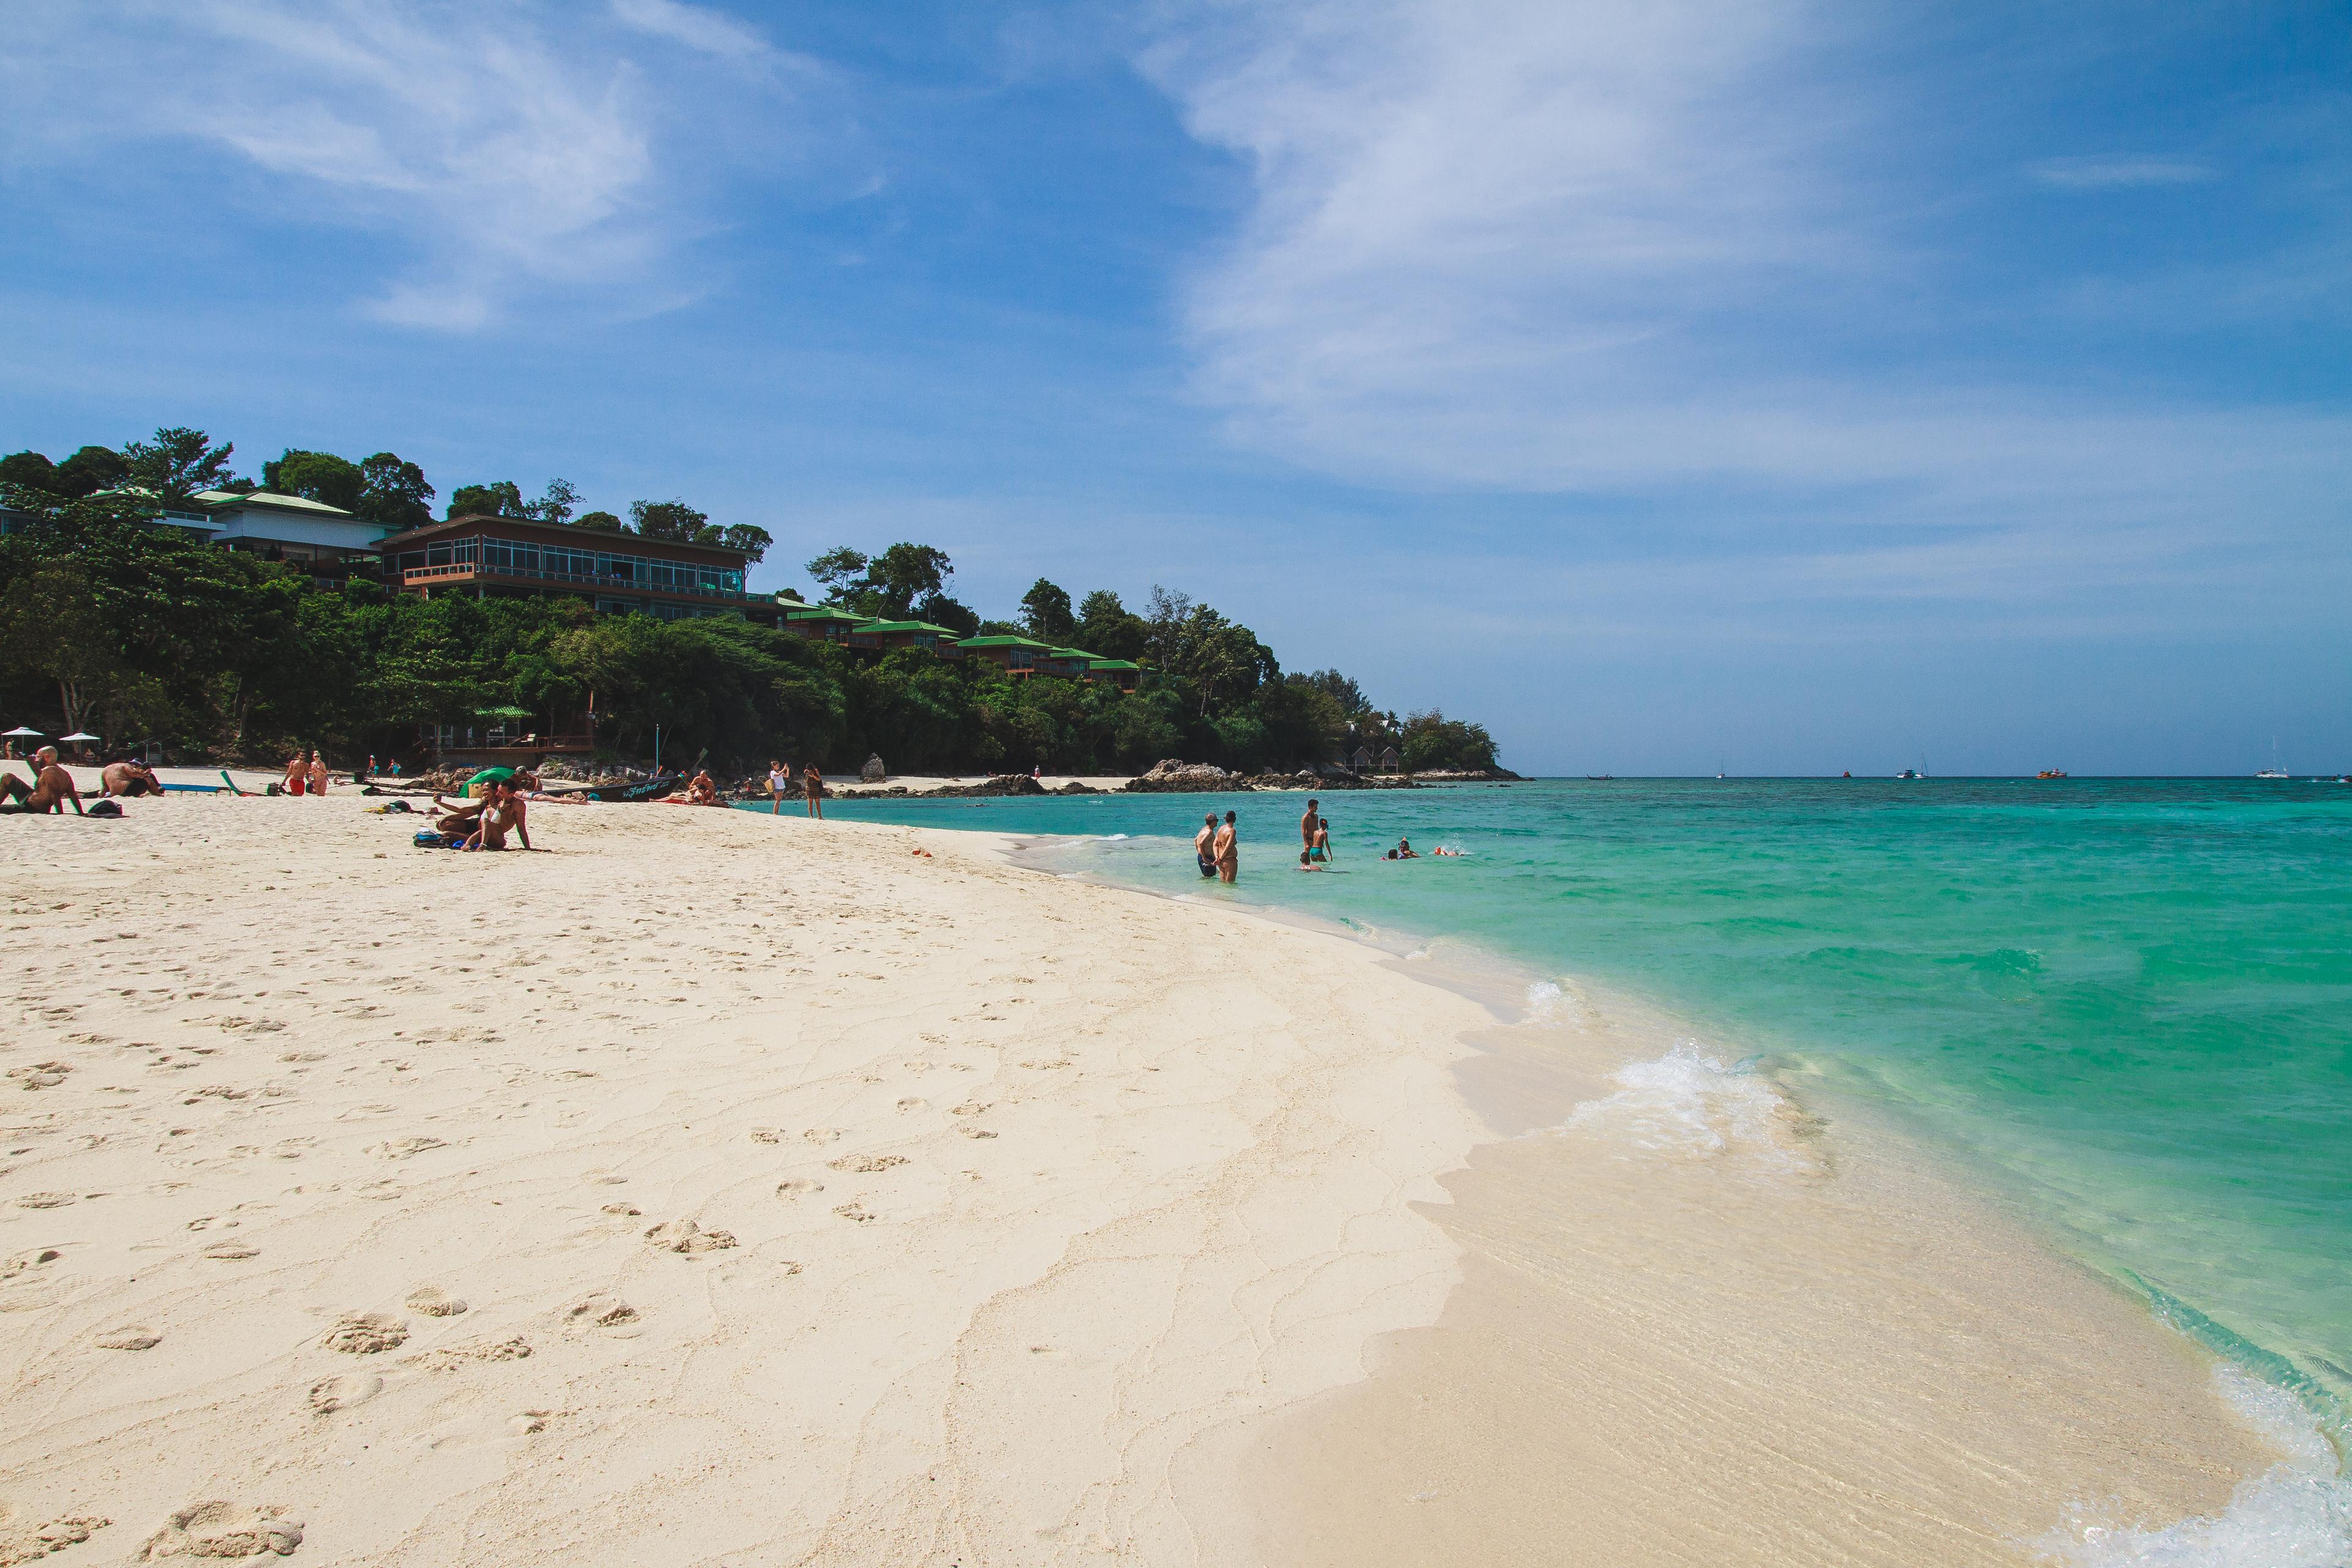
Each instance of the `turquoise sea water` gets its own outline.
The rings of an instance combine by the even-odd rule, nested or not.
[[[2352,784],[2203,780],[1657,781],[1617,780],[1328,795],[1343,876],[1297,874],[1298,795],[1115,796],[973,802],[840,803],[838,816],[1071,838],[1047,852],[1055,866],[1161,890],[1283,906],[1364,927],[1463,942],[1542,975],[1578,975],[1646,997],[1691,1023],[1712,1052],[1799,1074],[1800,1083],[1874,1102],[1993,1176],[2084,1258],[2147,1291],[2160,1311],[2305,1400],[2341,1436],[2352,1388]],[[1244,859],[1236,889],[1201,882],[1188,839],[1209,808],[1239,812]],[[1469,855],[1390,864],[1377,857],[1401,836]]]

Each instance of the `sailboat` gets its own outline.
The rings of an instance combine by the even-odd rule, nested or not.
[[[2273,763],[2268,768],[2259,771],[2255,776],[2259,780],[2282,781],[2288,780],[2291,775],[2278,765],[2278,748],[2275,735],[2273,741]]]

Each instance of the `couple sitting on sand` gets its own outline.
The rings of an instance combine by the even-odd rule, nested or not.
[[[522,850],[532,850],[527,828],[527,809],[524,795],[511,776],[489,783],[485,795],[461,804],[447,802],[436,795],[434,798],[435,808],[444,814],[436,820],[436,828],[446,838],[464,837],[460,847],[468,850],[504,851],[509,832],[520,838]]]

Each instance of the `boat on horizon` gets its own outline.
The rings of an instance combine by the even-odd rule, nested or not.
[[[1897,780],[1918,780],[1924,776],[1918,770],[1907,768],[1903,770],[1895,776]]]
[[[2044,780],[2054,779],[2064,779],[2069,776],[2064,770],[2046,769],[2037,772],[2036,778]]]

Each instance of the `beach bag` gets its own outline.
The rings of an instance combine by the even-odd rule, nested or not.
[[[111,800],[100,800],[86,809],[85,816],[92,817],[121,818],[123,813],[119,804]]]

